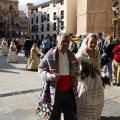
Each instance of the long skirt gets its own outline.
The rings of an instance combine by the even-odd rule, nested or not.
[[[82,79],[79,80],[78,89],[78,98],[76,98],[77,110],[78,120],[100,120],[100,118],[102,111],[104,103],[104,95],[102,81],[100,75],[96,75],[98,76],[95,78],[91,78],[90,76],[85,78],[84,80]]]
[[[1,47],[1,54],[3,55],[7,55],[9,51],[8,47],[6,45],[2,44]]]
[[[7,62],[17,63],[18,61],[18,56],[16,52],[11,51],[10,53],[9,51]]]
[[[38,66],[40,62],[40,61],[39,57],[30,58],[32,57],[30,57],[27,62],[26,68],[32,70],[38,70]]]

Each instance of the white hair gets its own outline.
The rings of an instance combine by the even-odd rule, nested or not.
[[[59,33],[61,34],[57,35],[57,41],[60,40],[62,36],[68,36],[68,37],[70,36],[66,33]]]

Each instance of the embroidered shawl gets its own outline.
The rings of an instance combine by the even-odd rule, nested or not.
[[[38,109],[35,111],[37,115],[41,110],[40,109],[44,107],[40,107],[44,105],[45,107],[47,103],[47,106],[44,111],[42,109],[42,113],[43,113],[46,112],[46,113],[47,114],[48,114],[49,117],[50,115],[50,113],[47,113],[47,109],[49,109],[50,112],[54,104],[54,100],[56,91],[56,87],[57,83],[53,81],[51,81],[49,80],[44,83],[42,91],[40,96],[40,100]],[[40,73],[43,71],[46,71],[52,73],[59,73],[59,57],[58,52],[59,54],[57,47],[53,47],[55,48],[51,48],[44,57],[41,61],[41,62],[38,69],[39,69]],[[70,75],[73,77],[75,77],[76,74],[79,70],[79,66],[76,58],[73,53],[69,50],[67,52],[70,65],[69,68],[70,66]],[[74,95],[77,96],[77,86],[75,87],[73,87]],[[45,116],[44,118],[46,118]]]
[[[51,49],[44,57],[41,61],[41,62],[38,69],[42,72],[43,71],[47,71],[51,73],[59,73],[59,65],[58,61],[59,59],[57,47],[53,48],[51,48]],[[54,105],[54,98],[56,86],[56,82],[50,81],[49,80],[45,82],[43,88],[43,90],[41,94],[41,101],[42,101],[49,103],[53,103]],[[74,55],[69,49],[67,52],[69,61],[70,63],[70,70],[71,68],[70,74],[73,78],[75,74],[77,71],[78,73],[79,68],[77,60]]]

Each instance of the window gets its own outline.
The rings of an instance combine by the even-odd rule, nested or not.
[[[38,25],[34,25],[34,32],[36,32],[37,34],[38,30]]]
[[[56,28],[56,22],[54,22],[53,26],[54,24],[53,29],[55,32]]]
[[[31,36],[34,41],[34,35]]]
[[[44,20],[44,16],[42,14],[41,18],[41,22],[45,21]]]
[[[13,10],[13,5],[10,5],[9,8],[9,10]]]
[[[34,26],[32,26],[31,32],[34,32]]]
[[[31,24],[33,24],[33,18],[31,18]]]
[[[38,23],[38,17],[36,17],[36,23]]]
[[[36,12],[38,12],[38,8],[36,8]]]
[[[54,12],[53,15],[53,20],[56,20],[56,12]]]
[[[44,38],[44,35],[41,35],[41,40],[45,39]]]
[[[41,28],[42,33],[44,30],[44,25],[42,23]]]
[[[64,21],[61,21],[61,29],[64,29]]]
[[[47,21],[51,20],[50,19],[50,15],[48,13],[47,15]]]
[[[36,34],[36,39],[40,38],[38,37],[40,36]]]
[[[64,5],[64,0],[61,0],[61,5]]]
[[[54,34],[53,33],[53,38],[54,36],[56,40],[57,37],[56,36],[58,35]]]
[[[42,6],[41,9],[44,8],[49,7],[49,4]]]
[[[51,24],[47,23],[47,28],[46,28],[48,32],[50,29],[50,25]]]
[[[61,19],[65,18],[64,17],[64,10],[62,10],[61,13]]]
[[[25,30],[27,30],[27,27],[25,27]]]
[[[56,2],[53,2],[53,7],[56,7]]]

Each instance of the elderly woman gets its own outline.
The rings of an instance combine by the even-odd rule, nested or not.
[[[7,62],[17,63],[18,61],[17,49],[15,43],[13,42],[12,41],[9,49],[9,52]]]
[[[30,56],[28,59],[26,68],[30,69],[31,70],[38,70],[38,66],[40,62],[39,53],[39,49],[38,49],[36,44],[34,44],[31,49]]]
[[[113,41],[113,37],[110,35],[109,34],[106,38],[106,41],[107,43],[104,49],[103,55],[102,56],[102,60],[103,60],[105,64],[103,68],[103,73],[104,71],[103,76],[107,76],[108,78],[112,78],[112,63],[113,57],[112,50],[114,49],[115,45]]]
[[[101,74],[100,65],[100,53],[98,49],[96,49],[97,41],[97,36],[94,34],[89,34],[84,40],[80,49],[76,55],[76,57],[80,65],[80,76],[78,84],[78,99],[76,99],[77,107],[77,112],[78,120],[100,120],[100,118],[102,111],[104,103],[104,94],[102,82],[100,72]]]

